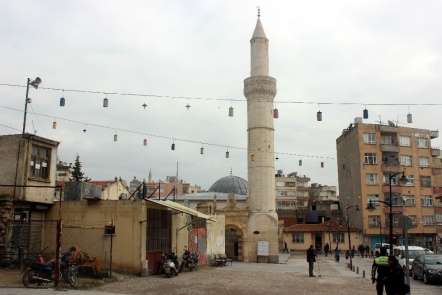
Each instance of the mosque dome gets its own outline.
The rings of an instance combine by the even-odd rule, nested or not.
[[[209,188],[209,192],[228,193],[232,193],[240,195],[247,195],[248,190],[247,188],[248,184],[246,180],[242,178],[237,176],[229,175],[230,176],[223,177],[218,180]]]

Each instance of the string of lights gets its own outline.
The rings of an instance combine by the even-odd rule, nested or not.
[[[105,95],[126,96],[158,98],[171,99],[190,100],[213,101],[243,102],[248,101],[243,98],[218,98],[210,97],[188,96],[182,96],[164,95],[149,93],[126,92],[110,91],[88,90],[50,87],[39,87],[39,89],[44,90],[59,92],[84,93]],[[330,100],[328,101],[310,100],[288,99],[280,99],[273,102],[276,104],[304,104],[321,106],[322,105],[335,105],[348,106],[352,105],[367,106],[404,106],[408,107],[415,106],[442,106],[442,103],[385,103],[362,102],[350,101],[334,101]],[[26,88],[26,85],[10,83],[0,83],[0,86]]]
[[[229,158],[229,150],[236,150],[247,151],[246,147],[222,144],[210,142],[179,137],[169,136],[125,128],[101,124],[93,122],[87,122],[54,115],[37,112],[28,112],[35,116],[50,118],[48,119],[64,121],[84,126],[83,133],[87,132],[86,126],[89,126],[114,131],[114,141],[118,141],[118,132],[127,133],[141,136],[164,139],[172,142],[171,150],[175,150],[175,142],[181,142],[201,145],[200,153],[204,154],[204,146],[211,146],[219,148],[226,148],[226,158]],[[335,158],[331,156],[317,155],[301,154],[286,152],[273,152],[277,158],[282,155],[303,158],[309,158],[327,160]],[[0,105],[0,108],[15,112],[23,112],[22,110],[14,107]],[[143,145],[147,145],[147,139],[143,138]],[[52,126],[56,129],[55,120]],[[321,162],[321,167],[323,167],[325,163]],[[298,163],[302,166],[302,160]]]

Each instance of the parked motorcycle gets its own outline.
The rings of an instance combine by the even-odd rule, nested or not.
[[[45,287],[51,283],[55,283],[55,261],[45,262],[41,254],[39,254],[36,260],[29,265],[23,274],[22,279],[23,285],[28,288],[33,287]],[[70,252],[63,254],[61,259],[60,270],[60,280],[63,280],[73,288],[78,287],[79,281],[78,270],[77,266],[73,265],[69,263]]]
[[[169,278],[173,276],[177,276],[178,274],[178,264],[176,255],[173,253],[171,253],[167,255],[163,254],[161,258],[161,266],[160,273],[162,273],[167,277]]]
[[[182,270],[192,271],[196,269],[197,269],[198,265],[199,258],[197,253],[191,253],[191,252],[187,250],[183,253],[182,262],[180,268],[180,272],[184,271]]]

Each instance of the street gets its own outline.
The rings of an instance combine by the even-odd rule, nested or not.
[[[287,264],[234,263],[230,266],[219,268],[206,267],[196,272],[182,273],[178,277],[169,279],[158,276],[153,276],[144,278],[134,277],[121,281],[105,285],[92,290],[85,290],[67,291],[62,293],[69,295],[85,294],[90,295],[125,294],[147,294],[151,295],[176,294],[251,294],[255,295],[262,294],[312,294],[343,295],[358,294],[362,295],[375,294],[375,289],[370,280],[370,272],[366,271],[367,277],[362,279],[362,269],[369,269],[371,260],[355,258],[354,262],[360,269],[360,273],[356,274],[345,267],[345,260],[338,264],[330,258],[321,257],[315,266],[316,278],[309,278],[307,274],[307,265],[303,256],[297,256],[288,260]],[[59,292],[49,289],[0,288],[0,294],[11,295],[25,295],[29,294],[44,295],[59,294]],[[438,295],[442,294],[442,286],[430,285],[425,285],[421,282],[412,280],[412,294]]]

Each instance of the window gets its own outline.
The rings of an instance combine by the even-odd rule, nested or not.
[[[395,206],[404,206],[404,199],[401,195],[397,193],[393,193],[392,196],[392,205]],[[384,196],[385,201],[388,203],[390,202],[390,198],[389,193],[385,193]]]
[[[417,149],[418,148],[429,148],[430,146],[430,144],[429,139],[421,137],[417,137],[416,140]]]
[[[399,159],[400,165],[405,166],[412,166],[412,156],[408,155],[400,155]]]
[[[345,238],[345,236],[343,232],[333,232],[332,234],[333,238],[333,242],[338,243],[343,243]]]
[[[391,135],[383,135],[381,138],[381,144],[384,145],[392,145],[393,141],[393,139]]]
[[[427,157],[419,157],[419,166],[422,167],[429,167],[429,158]]]
[[[403,204],[404,202],[405,206],[414,207],[416,206],[416,200],[415,196],[411,195],[404,195],[403,198]]]
[[[375,206],[379,206],[379,195],[377,194],[371,194],[369,195],[368,196],[368,202],[369,204],[373,204]]]
[[[398,227],[399,225],[399,221],[400,217],[402,214],[393,213],[393,225],[394,227]],[[388,214],[386,214],[385,217],[385,222],[387,227],[389,226],[390,222],[390,218]]]
[[[420,182],[422,187],[431,187],[431,176],[420,176]]]
[[[408,215],[408,217],[411,221],[411,225],[412,227],[416,227],[417,223],[417,219],[416,215]]]
[[[432,207],[433,205],[433,200],[432,196],[423,196],[421,199],[421,203],[422,207]]]
[[[293,242],[296,243],[304,243],[304,233],[293,233]]]
[[[406,179],[403,184],[405,186],[414,186],[414,175],[408,175],[410,176],[406,176]]]
[[[280,181],[276,182],[276,186],[281,187],[285,186],[285,183],[283,182],[278,182]]]
[[[435,214],[435,220],[436,224],[441,225],[442,225],[442,214]]]
[[[377,164],[377,162],[376,153],[365,153],[364,156],[364,163],[369,165],[373,165]]]
[[[378,179],[377,174],[373,173],[367,173],[366,176],[366,184],[369,185],[374,185],[378,184]]]
[[[391,179],[391,184],[393,185],[397,185],[398,183],[399,177],[397,176],[393,176]],[[390,175],[387,173],[385,173],[384,176],[384,184],[389,184]]]
[[[372,215],[370,216],[369,214],[368,219],[368,226],[371,227],[379,227],[380,223],[380,216],[376,215]]]
[[[434,223],[434,217],[433,215],[429,215],[427,216],[422,216],[423,225],[433,225]]]
[[[399,136],[399,145],[405,147],[410,147],[411,145],[411,140],[409,136]]]
[[[49,148],[33,145],[32,148],[31,160],[30,164],[31,176],[34,177],[38,178],[47,179],[49,178],[50,150]]]
[[[376,144],[376,133],[364,133],[363,135],[363,139],[365,144]]]

